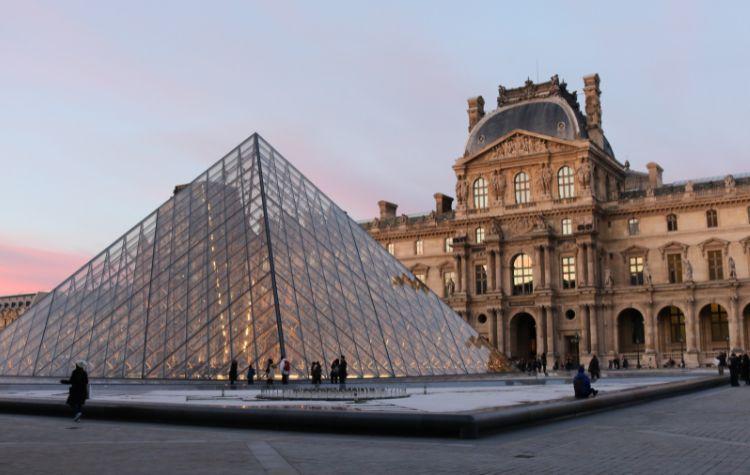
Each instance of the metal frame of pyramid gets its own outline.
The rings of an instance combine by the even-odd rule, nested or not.
[[[486,372],[489,353],[469,326],[337,206],[258,135],[254,134],[104,250],[0,333],[0,375],[51,377],[67,375],[75,361],[86,360],[91,378],[226,379],[231,361],[237,359],[242,372],[251,364],[259,371],[267,360],[285,356],[292,363],[292,378],[307,378],[311,361],[319,361],[326,367],[341,354],[346,355],[351,377],[384,377],[474,373]]]

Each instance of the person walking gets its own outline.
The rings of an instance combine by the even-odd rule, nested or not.
[[[237,360],[232,360],[230,367],[229,374],[230,387],[235,390],[235,385],[237,381],[238,377],[238,364]]]
[[[322,367],[321,362],[317,361],[313,363],[312,370],[312,374],[313,384],[317,386],[321,385],[322,379]]]
[[[736,387],[740,386],[739,385],[740,360],[733,351],[729,359],[730,382],[731,386]]]
[[[68,397],[66,403],[74,410],[74,422],[79,422],[82,416],[82,406],[89,397],[88,382],[88,376],[85,367],[85,361],[80,361],[75,364],[75,367],[69,379],[64,379],[59,382],[70,385]]]
[[[589,368],[588,369],[591,376],[591,380],[594,381],[598,380],[601,376],[600,371],[599,361],[596,355],[593,356],[589,364]]]
[[[256,372],[254,367],[252,364],[248,367],[247,374],[247,384],[250,385],[254,384],[254,380]]]
[[[584,399],[590,396],[596,396],[598,393],[598,391],[591,387],[591,382],[585,373],[585,369],[583,365],[579,366],[577,375],[573,378],[573,385],[575,397],[578,399]]]
[[[331,364],[330,377],[331,384],[334,384],[338,383],[339,367],[339,359],[335,359]]]
[[[727,366],[727,358],[725,353],[724,352],[720,352],[717,356],[717,364],[719,375],[722,376],[724,375],[724,371],[726,366]]]
[[[344,389],[346,382],[348,365],[344,356],[345,355],[341,355],[339,363],[338,371],[339,385],[340,389]]]
[[[547,363],[546,352],[543,352],[541,356],[541,363],[543,372],[545,376],[548,376],[547,367]]]
[[[745,385],[750,385],[750,356],[746,353],[744,353],[741,358],[741,379],[747,384]]]
[[[282,379],[282,384],[287,385],[288,383],[291,369],[291,365],[289,361],[286,357],[282,357],[280,363]]]
[[[275,365],[274,366],[273,361],[270,357],[267,361],[265,369],[265,374],[266,384],[269,386],[273,384],[274,377],[274,373]]]

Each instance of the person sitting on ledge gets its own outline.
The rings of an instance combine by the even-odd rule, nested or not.
[[[583,399],[587,398],[590,396],[597,396],[598,391],[592,388],[589,378],[586,375],[584,366],[580,365],[578,370],[578,374],[574,377],[573,381],[573,385],[576,398]]]

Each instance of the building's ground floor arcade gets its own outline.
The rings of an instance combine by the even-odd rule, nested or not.
[[[545,303],[531,303],[528,298],[516,304],[512,299],[480,302],[456,310],[492,345],[511,359],[527,359],[532,356],[545,354],[550,366],[556,359],[562,364],[569,360],[586,364],[595,353],[605,366],[610,359],[627,357],[632,366],[639,359],[643,367],[663,367],[672,359],[678,366],[683,360],[688,368],[713,364],[717,353],[750,350],[750,294],[744,298],[733,293],[725,298],[720,297],[728,291],[721,290],[693,295],[660,295],[654,292],[598,297],[586,301],[582,299],[553,302],[548,297]]]

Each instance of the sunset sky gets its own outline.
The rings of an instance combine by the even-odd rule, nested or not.
[[[480,94],[493,109],[499,83],[514,88],[529,78],[542,81],[557,73],[573,89],[582,90],[582,76],[598,71],[602,81],[603,126],[618,158],[641,170],[651,160],[665,167],[665,181],[750,171],[746,115],[750,104],[748,2],[466,2],[303,2],[17,2],[1,2],[0,36],[0,295],[50,289],[168,198],[175,184],[187,182],[256,130],[356,219],[375,217],[380,198],[399,203],[399,212],[411,213],[432,209],[434,192],[454,193],[452,162],[462,154],[467,135],[466,98]]]

